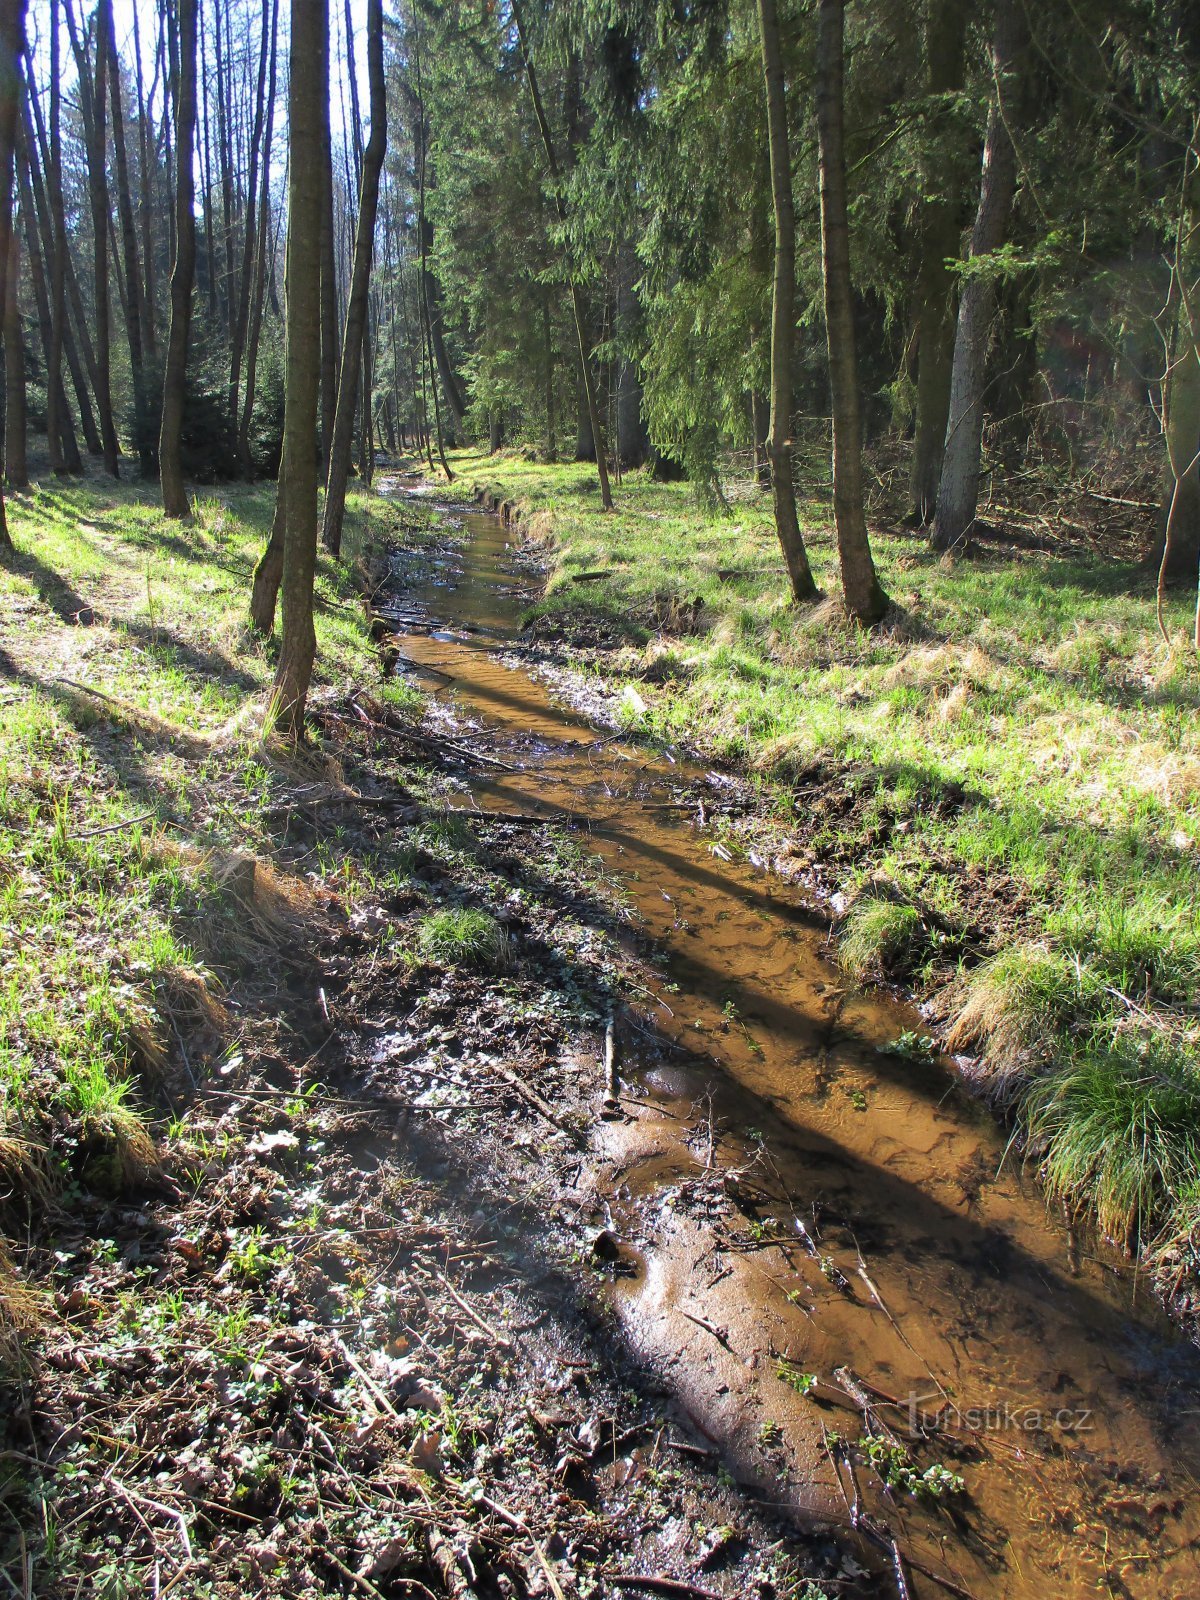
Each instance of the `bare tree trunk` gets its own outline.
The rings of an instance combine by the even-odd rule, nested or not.
[[[838,548],[845,604],[852,615],[863,625],[872,625],[882,617],[889,603],[875,573],[864,513],[862,466],[862,439],[854,331],[845,182],[843,111],[844,47],[844,0],[819,0],[816,86],[825,316],[832,395],[833,429],[833,493]]]
[[[27,138],[18,164],[22,211],[25,219],[27,248],[30,272],[48,376],[50,371],[50,354],[53,336],[50,302],[31,198]],[[55,442],[58,448],[57,458],[61,464],[59,471],[76,474],[83,469],[72,417],[66,397],[60,362],[58,377],[54,385],[56,403],[54,409]],[[82,385],[81,374],[75,374],[80,383],[79,392],[83,401],[87,400],[86,387]],[[50,409],[48,404],[47,415],[49,421]]]
[[[799,524],[792,473],[791,416],[793,393],[792,357],[794,336],[795,257],[795,226],[784,73],[780,45],[778,13],[775,0],[758,0],[758,8],[766,103],[775,235],[771,346],[771,411],[767,443],[777,532],[788,572],[793,598],[798,604],[818,595]]]
[[[616,333],[620,350],[616,379],[616,457],[622,469],[638,468],[644,465],[649,453],[649,441],[642,409],[642,386],[636,363],[631,354],[640,325],[640,310],[634,288],[636,261],[632,241],[623,238],[617,252],[616,314]]]
[[[926,27],[929,95],[937,98],[926,127],[922,179],[924,191],[918,223],[919,261],[915,300],[918,341],[915,431],[910,481],[913,521],[924,528],[933,519],[949,410],[954,337],[955,275],[947,262],[958,255],[960,224],[955,178],[957,168],[946,145],[957,125],[948,100],[963,84],[963,60],[967,10],[964,0],[931,0]]]
[[[420,41],[418,36],[414,41],[418,111],[418,235],[420,252],[418,266],[417,291],[419,301],[418,314],[422,337],[423,360],[427,363],[430,395],[432,399],[438,452],[442,470],[448,482],[453,480],[453,474],[448,464],[445,452],[432,336],[430,327],[428,298],[425,288],[428,273],[426,253],[428,237],[425,219],[425,185],[427,134],[421,73]]]
[[[185,400],[196,246],[195,233],[193,155],[196,115],[196,32],[198,0],[177,0],[180,60],[176,118],[176,253],[171,279],[171,313],[163,391],[163,402],[159,449],[160,479],[165,512],[170,516],[184,518],[189,512],[182,467],[182,429]]]
[[[380,176],[387,149],[386,86],[384,77],[382,0],[367,0],[367,40],[370,93],[370,133],[363,157],[356,240],[342,353],[337,402],[324,505],[323,539],[326,546],[336,557],[340,552],[350,458],[354,397],[364,365],[363,361]],[[363,412],[369,414],[369,398]]]
[[[554,462],[557,456],[555,417],[554,371],[554,354],[551,327],[549,286],[544,287],[542,303],[542,325],[543,339],[547,461]]]
[[[237,449],[243,472],[250,477],[253,469],[249,441],[256,387],[257,364],[269,251],[270,218],[270,163],[273,133],[277,64],[277,42],[278,0],[272,0],[269,76],[263,149],[260,210],[257,232],[257,252],[256,271],[248,333],[244,398],[239,428]]]
[[[138,451],[142,478],[153,477],[156,466],[154,445],[149,424],[144,365],[145,342],[143,328],[146,315],[144,288],[138,254],[138,243],[129,181],[119,64],[111,27],[108,34],[109,55],[109,82],[118,204],[125,261],[126,296],[125,309],[135,413],[135,446]]]
[[[258,159],[263,134],[268,57],[276,25],[277,0],[263,0],[262,31],[258,65],[254,120],[250,146],[241,270],[237,285],[231,337],[229,392],[230,427],[239,435],[239,407],[241,368],[250,314],[255,234],[254,221],[257,198]]]
[[[41,150],[43,167],[48,166],[47,142],[36,95],[26,92],[22,109],[22,150],[19,168],[30,268],[43,338],[47,375],[52,370],[53,322],[51,296],[43,266],[43,255],[54,261],[55,224],[34,153]],[[62,355],[66,357],[78,402],[85,445],[89,453],[100,454],[101,444],[91,405],[88,387],[68,319],[61,328],[56,397],[56,435],[63,469],[72,474],[82,471],[82,463],[62,379]],[[73,305],[79,298],[69,253],[65,259],[67,288],[71,291]],[[89,344],[84,352],[89,373],[95,368]],[[37,123],[36,137],[30,114],[31,104]]]
[[[610,512],[613,506],[602,433],[598,414],[586,332],[586,321],[582,291],[573,271],[570,275],[570,288],[588,416],[596,451],[596,460],[603,509]],[[560,223],[566,223],[566,208],[560,187],[560,171],[548,122],[546,118],[519,1],[512,0],[512,13],[517,29],[530,94],[546,157]]]
[[[105,471],[119,479],[119,448],[112,409],[110,365],[111,350],[108,257],[109,208],[107,186],[106,102],[109,43],[112,31],[111,0],[98,0],[96,15],[96,44],[93,80],[86,46],[77,29],[70,0],[64,0],[64,10],[78,71],[78,83],[86,137],[89,195],[93,234],[95,354],[96,367],[94,383]]]
[[[148,114],[144,91],[138,7],[133,5],[133,23],[135,80],[138,106],[139,166],[139,203],[145,283],[144,311],[142,327],[144,363],[147,367],[157,360],[157,343],[154,281],[154,256],[151,220],[153,211],[151,170],[148,133]]]
[[[47,426],[50,469],[58,476],[68,470],[62,454],[60,408],[63,334],[66,315],[65,284],[67,249],[62,169],[59,6],[53,4],[50,9],[49,159],[47,181],[54,230],[53,247],[47,251],[49,267],[50,346],[47,359]],[[35,79],[30,69],[28,80],[32,99]]]
[[[996,280],[985,270],[971,273],[961,293],[956,328],[947,432],[931,542],[934,550],[947,551],[964,546],[974,524],[978,502],[987,350],[996,300]],[[1025,25],[1020,0],[997,0],[993,49],[993,86],[983,153],[980,197],[969,250],[973,264],[997,250],[1004,241],[1016,187],[1016,158],[1009,131],[1016,75],[1025,45]]]
[[[276,499],[270,535],[255,569],[253,581],[250,611],[252,625],[263,637],[269,637],[273,631],[279,590],[283,572],[283,558],[286,522],[286,444],[278,476]]]
[[[10,489],[28,487],[27,444],[27,423],[24,340],[20,312],[20,253],[16,226],[10,223],[10,239],[7,269],[4,279],[3,331],[5,370],[5,411],[4,466],[5,476]]]
[[[224,260],[223,278],[219,299],[224,316],[226,334],[232,342],[232,298],[234,291],[234,259],[230,116],[230,105],[232,97],[232,71],[227,44],[223,47],[222,15],[227,29],[229,21],[229,7],[219,5],[214,8],[218,157],[222,207],[222,248]],[[232,421],[235,408],[230,408]]]
[[[282,638],[272,697],[272,716],[281,735],[293,743],[300,741],[315,650],[313,599],[317,538],[318,464],[317,425],[320,382],[321,260],[312,243],[319,238],[322,202],[321,104],[328,99],[328,0],[291,0],[289,119],[289,194],[286,269],[286,395],[284,455],[285,531],[282,588]]]
[[[322,472],[327,473],[337,404],[338,356],[338,316],[332,174],[332,153],[329,108],[326,103],[321,110],[321,174],[323,186],[319,224],[319,242],[321,277],[320,355],[321,365],[320,430]]]
[[[25,49],[25,0],[12,0],[0,7],[0,305],[6,305],[8,291],[6,282],[10,268],[10,243],[13,225],[13,185],[22,59]],[[0,548],[11,549],[3,493],[0,487]]]

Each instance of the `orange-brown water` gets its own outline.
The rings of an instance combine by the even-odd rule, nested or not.
[[[488,749],[514,768],[472,785],[477,806],[518,812],[571,811],[666,955],[654,1041],[630,1025],[621,1034],[626,1119],[597,1123],[600,1152],[580,1198],[625,1241],[634,1272],[611,1291],[632,1343],[662,1371],[694,1425],[763,1493],[808,1517],[847,1525],[851,1483],[836,1481],[823,1434],[859,1435],[858,1413],[798,1393],[781,1372],[813,1374],[832,1387],[840,1367],[902,1403],[879,1413],[904,1437],[914,1416],[941,1414],[943,1433],[912,1447],[920,1468],[938,1461],[964,1476],[966,1493],[929,1504],[883,1492],[874,1473],[858,1468],[863,1504],[912,1558],[982,1600],[1125,1594],[1143,1600],[1200,1598],[1200,1359],[1137,1292],[1132,1269],[1100,1246],[1075,1245],[1006,1152],[1003,1135],[939,1065],[880,1051],[921,1021],[890,998],[847,992],[826,952],[826,926],[783,881],[746,862],[721,860],[691,814],[651,809],[708,780],[704,770],[610,739],[503,652],[515,637],[526,594],[499,519],[472,513],[417,588],[403,593],[399,645],[411,664],[436,669],[448,712],[486,733]],[[910,1566],[914,1597],[948,1592]],[[895,1592],[881,1562],[879,1593]]]

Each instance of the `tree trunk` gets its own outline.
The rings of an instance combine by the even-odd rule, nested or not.
[[[454,478],[446,458],[433,343],[429,314],[429,302],[425,287],[428,275],[426,250],[428,242],[425,213],[427,132],[421,67],[420,35],[414,37],[414,55],[417,97],[418,234],[419,248],[417,287],[418,301],[418,316],[422,339],[423,362],[427,365],[430,397],[432,401],[438,453],[443,472],[448,482]]]
[[[22,210],[25,220],[30,273],[48,376],[50,371],[50,353],[53,335],[49,293],[31,204],[30,167],[27,147],[20,152],[19,177]],[[54,406],[55,443],[61,471],[77,474],[82,470],[82,461],[63,382],[60,362]],[[85,402],[88,393],[81,383],[80,391]],[[49,422],[50,408],[48,404],[47,413]]]
[[[277,0],[263,0],[262,27],[258,65],[254,120],[250,143],[249,172],[247,180],[242,259],[232,325],[228,403],[231,429],[240,437],[240,418],[239,407],[241,372],[250,314],[254,263],[255,217],[259,152],[263,135],[268,58],[275,29]]]
[[[328,102],[328,0],[291,0],[289,116],[289,193],[286,259],[286,323],[284,465],[285,524],[282,587],[282,637],[272,696],[272,718],[280,734],[292,744],[300,741],[315,651],[313,600],[317,539],[318,465],[317,426],[321,371],[321,258],[313,244],[320,236],[322,201],[322,105]]]
[[[794,491],[790,434],[793,390],[792,357],[794,333],[795,259],[795,228],[784,75],[776,0],[757,0],[768,125],[768,137],[775,233],[771,344],[771,408],[767,450],[770,466],[776,526],[795,602],[805,602],[818,594],[799,525]]]
[[[339,346],[338,341],[338,312],[335,252],[336,248],[333,207],[332,154],[329,108],[327,104],[321,109],[321,176],[323,185],[319,229],[321,315],[320,336],[321,380],[320,407],[321,473],[327,473],[336,415]]]
[[[126,292],[125,309],[135,413],[135,446],[138,453],[142,478],[152,478],[156,467],[154,445],[149,424],[144,366],[145,341],[143,329],[146,314],[144,287],[138,253],[137,235],[129,181],[119,63],[111,26],[108,33],[109,59],[109,86],[113,128],[113,142],[120,222],[125,263]]]
[[[20,257],[17,228],[10,223],[10,239],[7,269],[4,279],[3,331],[5,370],[4,466],[6,482],[11,489],[28,487],[25,353],[19,299],[20,277]]]
[[[874,569],[864,513],[862,461],[862,436],[854,330],[845,181],[843,110],[844,50],[844,0],[819,0],[816,84],[824,302],[832,398],[833,446],[833,494],[839,560],[846,607],[859,623],[870,626],[881,618],[889,604]]]
[[[182,429],[185,400],[196,248],[194,201],[193,151],[196,119],[196,33],[198,0],[178,0],[179,84],[176,107],[176,253],[171,278],[171,312],[163,390],[163,401],[159,448],[160,479],[165,512],[171,517],[187,517],[189,509],[182,468]]]
[[[641,318],[640,308],[634,288],[636,261],[632,241],[622,240],[617,255],[616,313],[616,332],[619,345],[616,379],[616,414],[617,456],[623,469],[636,469],[645,464],[649,450],[649,441],[642,409],[642,386],[636,363],[631,353],[637,344]]]
[[[69,1],[63,5],[77,67],[79,93],[85,132],[89,195],[93,235],[94,330],[95,372],[93,378],[105,470],[115,478],[119,478],[119,450],[111,399],[111,359],[108,246],[109,208],[107,184],[107,82],[109,47],[112,31],[111,0],[98,0],[95,17],[96,41],[93,79],[86,46],[76,27],[73,9]]]
[[[546,424],[546,442],[547,460],[553,463],[557,458],[554,376],[554,356],[550,312],[550,290],[548,285],[543,289],[542,319]]]
[[[1200,562],[1200,364],[1200,353],[1184,306],[1178,306],[1175,342],[1170,369],[1164,388],[1164,436],[1168,458],[1164,486],[1162,523],[1164,531],[1157,553],[1161,585],[1196,584]],[[1200,226],[1200,212],[1187,217],[1193,227]]]
[[[252,625],[263,637],[269,637],[273,631],[279,590],[283,571],[284,540],[286,521],[286,458],[281,458],[272,526],[268,541],[256,566],[253,581],[250,611]]]
[[[579,353],[581,375],[589,424],[593,440],[603,509],[611,512],[613,504],[591,368],[583,294],[575,273],[570,273],[570,289]],[[565,226],[567,218],[565,201],[561,192],[560,171],[548,122],[546,118],[519,1],[512,0],[512,13],[517,29],[531,100],[546,156],[559,222]]]
[[[154,255],[152,231],[153,190],[148,139],[148,114],[144,90],[138,9],[136,5],[132,8],[133,26],[135,81],[138,106],[139,172],[139,205],[145,285],[144,313],[142,327],[145,366],[155,363],[157,358],[157,343],[154,280]]]
[[[965,545],[977,512],[982,440],[984,386],[988,345],[996,300],[996,281],[985,269],[971,273],[961,294],[956,327],[947,431],[931,543],[935,550],[948,551]],[[1016,187],[1016,158],[1009,131],[1018,61],[1025,47],[1025,26],[1020,0],[997,0],[993,49],[993,86],[983,153],[980,197],[969,250],[972,264],[997,250],[1004,241]]]
[[[50,345],[47,357],[47,432],[50,469],[58,476],[68,470],[62,454],[60,417],[63,332],[66,318],[65,281],[67,254],[62,168],[59,6],[50,7],[49,157],[47,180],[54,233],[52,250],[48,248],[49,282]],[[31,94],[35,80],[30,69],[28,78]]]
[[[380,175],[386,152],[386,86],[384,77],[382,0],[367,0],[367,40],[370,93],[370,133],[363,157],[356,239],[342,353],[337,402],[324,505],[323,538],[326,546],[336,557],[340,552],[350,458],[354,398],[362,371]],[[369,394],[363,412],[369,416]]]
[[[19,167],[31,278],[34,284],[39,323],[42,329],[47,375],[52,370],[53,322],[51,295],[43,268],[43,254],[53,261],[56,229],[34,153],[41,150],[43,167],[48,166],[48,148],[37,99],[27,93],[23,98],[21,156]],[[89,453],[100,454],[101,445],[86,381],[68,319],[61,328],[56,411],[56,438],[59,442],[61,469],[78,474],[83,467],[62,379],[62,354],[66,357],[77,398],[85,444]],[[66,259],[66,287],[72,292],[72,305],[79,294],[69,255]],[[84,350],[89,372],[94,368],[89,344]],[[31,101],[37,120],[36,136],[29,112]]]
[[[910,480],[913,522],[924,528],[933,519],[948,417],[954,339],[955,275],[949,263],[959,252],[960,219],[955,180],[958,171],[948,144],[957,125],[948,98],[963,87],[963,62],[967,9],[962,0],[931,0],[926,28],[929,95],[937,97],[927,124],[922,172],[923,195],[918,225],[919,261],[915,299],[918,340],[915,432]]]
[[[256,389],[258,355],[270,244],[270,175],[277,73],[278,0],[272,2],[269,77],[266,106],[266,121],[263,142],[261,189],[257,235],[257,255],[253,296],[248,327],[244,395],[238,434],[237,451],[243,472],[249,477],[254,473],[249,440]]]
[[[10,245],[13,228],[13,187],[22,59],[25,49],[25,0],[11,0],[0,7],[0,306],[6,306],[8,294],[7,280],[11,269]],[[3,492],[0,487],[0,548],[11,549]]]

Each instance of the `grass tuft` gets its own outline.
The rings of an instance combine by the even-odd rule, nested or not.
[[[426,958],[445,966],[462,965],[497,971],[506,969],[510,961],[509,939],[506,930],[488,913],[474,908],[453,908],[437,911],[422,919],[418,929],[418,947]]]
[[[839,938],[838,949],[839,964],[847,976],[860,983],[908,970],[915,964],[924,938],[922,917],[914,906],[867,893],[851,906]]]
[[[1008,947],[974,972],[967,983],[965,1001],[948,1033],[947,1043],[951,1052],[981,1051],[980,1075],[990,1094],[1001,1103],[1011,1103],[1028,1075],[1042,1072],[1073,1026],[1092,1015],[1103,997],[1102,983],[1082,962],[1037,943]]]
[[[1150,1036],[1119,1035],[1114,1039],[1095,1038],[1064,1066],[1037,1080],[1027,1092],[1022,1115],[1033,1150],[1040,1155],[1050,1197],[1094,1209],[1099,1225],[1108,1236],[1128,1246],[1153,1228],[1157,1220],[1185,1199],[1200,1169],[1200,1058],[1180,1050],[1177,1042]]]

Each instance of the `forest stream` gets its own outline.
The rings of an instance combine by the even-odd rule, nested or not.
[[[719,798],[728,779],[595,726],[559,699],[513,652],[532,587],[497,516],[445,509],[446,534],[422,580],[390,601],[402,668],[435,693],[459,729],[474,729],[507,767],[472,781],[469,805],[521,814],[567,814],[621,888],[663,961],[657,995],[617,1024],[622,1112],[599,1119],[571,1201],[593,1220],[613,1259],[609,1294],[631,1344],[663,1377],[693,1429],[738,1480],[805,1521],[859,1526],[861,1560],[897,1588],[890,1538],[904,1550],[908,1592],[1009,1600],[1106,1594],[1162,1599],[1200,1595],[1200,1356],[1161,1318],[1128,1262],[1102,1244],[1069,1235],[995,1122],[921,1046],[921,1017],[884,993],[847,990],[828,948],[828,920],[767,869],[724,855],[681,793]],[[851,1467],[838,1442],[871,1430],[873,1465]],[[737,1242],[717,1222],[737,1218]]]

